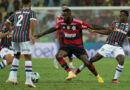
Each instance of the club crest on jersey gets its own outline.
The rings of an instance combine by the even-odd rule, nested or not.
[[[72,26],[72,30],[76,30],[76,26]]]

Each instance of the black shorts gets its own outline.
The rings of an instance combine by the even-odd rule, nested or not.
[[[72,47],[74,46],[70,47],[72,46],[68,47],[61,47],[60,50],[63,50],[67,52],[69,57],[70,55],[74,54],[78,59],[81,55],[87,55],[88,57],[88,55],[85,49],[84,48],[76,47]]]

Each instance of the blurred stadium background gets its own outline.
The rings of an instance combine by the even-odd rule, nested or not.
[[[118,20],[119,11],[122,9],[126,9],[130,11],[130,0],[32,0],[32,8],[37,14],[38,21],[36,25],[36,29],[35,32],[36,34],[44,31],[49,28],[54,26],[56,23],[56,18],[61,12],[61,6],[62,4],[66,4],[72,9],[73,15],[73,16],[82,20],[90,24],[95,24],[105,26],[110,26],[113,20]],[[35,58],[50,58],[54,57],[58,49],[58,46],[56,37],[56,33],[52,33],[52,34],[47,35],[37,40],[36,44],[35,44],[33,56]],[[107,36],[99,35],[101,34],[90,33],[86,31],[84,31],[83,36],[84,45],[90,57],[92,57],[96,52],[104,43],[106,39]],[[4,22],[4,18],[9,12],[13,12],[21,8],[21,1],[19,0],[0,0],[0,22],[2,23]],[[126,40],[123,46],[125,50],[127,58],[128,57],[130,56],[130,52],[128,44],[126,38]],[[129,18],[129,23],[130,21],[130,16]],[[111,54],[110,56],[107,57],[111,57]]]

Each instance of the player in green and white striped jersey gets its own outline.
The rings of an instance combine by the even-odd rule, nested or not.
[[[13,56],[15,56],[12,63],[12,67],[10,73],[8,81],[9,82],[16,84],[18,84],[17,79],[17,72],[19,64],[20,54],[23,54],[25,58],[26,61],[25,62],[26,79],[25,85],[26,85],[33,88],[36,87],[33,83],[31,79],[32,67],[31,56],[33,48],[33,44],[35,43],[34,36],[34,28],[36,17],[36,16],[35,12],[31,10],[31,0],[22,0],[23,7],[22,9],[17,11],[9,17],[5,23],[8,30],[11,31],[10,24],[10,23],[14,23],[14,28],[12,38],[12,46],[14,50],[15,55]]]
[[[107,55],[112,53],[114,57],[115,57],[118,62],[118,64],[116,68],[116,72],[114,77],[112,81],[114,83],[119,83],[119,81],[117,80],[121,73],[124,67],[124,61],[125,55],[124,51],[122,47],[122,44],[125,38],[128,37],[129,41],[130,44],[130,25],[128,23],[128,19],[129,15],[128,11],[124,10],[121,10],[120,13],[119,17],[119,21],[115,22],[112,23],[112,28],[94,28],[94,30],[92,29],[93,32],[99,33],[104,35],[108,35],[108,37],[106,41],[105,45],[102,46],[94,57],[91,58],[90,61],[92,63],[97,61],[106,56],[107,56]],[[77,74],[86,66],[84,64],[82,65],[77,69],[75,71],[76,75]]]

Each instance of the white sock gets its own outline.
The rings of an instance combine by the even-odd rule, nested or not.
[[[4,61],[0,62],[0,69],[2,69],[7,66],[7,61],[6,60],[2,60]]]
[[[29,61],[25,61],[25,65],[26,77],[26,82],[32,83],[31,77],[32,71],[32,64],[31,60]]]
[[[116,72],[114,78],[112,79],[117,79],[120,75],[124,67],[125,66],[121,65],[118,64],[116,68]]]
[[[86,67],[85,64],[82,64],[79,68],[80,72],[81,71]]]
[[[72,66],[73,66],[73,62],[70,62],[69,65]]]
[[[17,72],[19,64],[19,60],[16,58],[14,58],[12,64],[11,70],[9,75],[9,79],[14,79],[12,80],[17,81]]]

